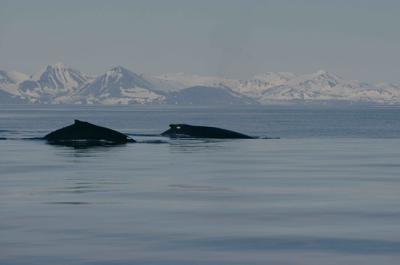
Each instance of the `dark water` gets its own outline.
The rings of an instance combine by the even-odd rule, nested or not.
[[[0,141],[0,264],[146,264],[305,264],[400,264],[400,107],[347,107],[343,108],[287,107],[245,108],[131,107],[72,107],[50,106],[20,107],[2,105],[0,109],[0,138],[8,138]],[[23,140],[27,137],[39,137],[52,130],[70,124],[75,117],[132,134],[140,143],[122,146],[81,149],[48,145],[39,140]],[[223,127],[258,136],[279,136],[280,140],[171,140],[161,137],[136,135],[153,135],[161,132],[174,122],[182,122]]]

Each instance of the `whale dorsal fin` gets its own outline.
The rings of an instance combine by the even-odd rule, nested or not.
[[[74,122],[75,125],[81,124],[85,123],[85,122],[75,119]]]

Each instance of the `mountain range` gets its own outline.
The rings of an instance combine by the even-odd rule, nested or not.
[[[17,72],[0,71],[0,103],[21,104],[25,103],[34,104],[103,104],[107,105],[124,104],[166,104],[199,105],[240,105],[282,103],[322,103],[333,102],[356,103],[400,104],[400,85],[387,83],[374,84],[353,80],[346,80],[332,73],[321,70],[311,74],[299,75],[287,72],[268,72],[246,80],[184,74],[180,73],[151,76],[135,73],[121,66],[114,67],[100,76],[92,76],[59,63],[44,67],[38,72],[30,76]]]

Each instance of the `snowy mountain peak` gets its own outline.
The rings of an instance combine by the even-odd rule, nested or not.
[[[49,72],[56,71],[61,72],[59,71],[63,71],[69,67],[64,66],[66,65],[58,61],[58,63],[48,65],[44,67],[36,73],[32,74],[30,78],[33,80],[38,80],[42,77],[41,76]]]
[[[325,75],[329,74],[328,71],[321,69],[316,72],[314,73],[317,75]]]
[[[60,62],[58,62],[52,65],[54,66],[52,67],[57,68],[67,68],[64,63]]]
[[[297,87],[309,88],[318,89],[330,87],[334,87],[343,82],[344,82],[344,80],[338,76],[327,71],[323,70],[320,70],[314,73],[303,75],[301,75],[289,80],[285,84],[286,86]]]
[[[125,73],[132,72],[126,68],[122,66],[117,66],[115,67],[114,67],[107,72],[123,73]]]
[[[270,83],[276,85],[278,85],[288,81],[289,80],[295,78],[296,76],[295,74],[288,72],[265,72],[267,73],[257,75],[253,77],[253,80],[258,80]]]
[[[100,79],[104,87],[110,85],[117,87],[129,88],[134,87],[151,88],[152,84],[149,82],[142,76],[135,73],[122,66],[117,66],[107,71],[104,75],[97,78],[99,81]]]
[[[65,65],[65,64],[59,62],[45,67],[40,71],[32,75],[31,79],[38,82],[42,88],[46,90],[46,92],[51,93],[67,92],[68,91],[77,89],[84,84],[91,80],[91,77]]]
[[[153,84],[142,76],[135,73],[121,66],[117,66],[109,70],[105,73],[83,87],[79,93],[81,102],[92,104],[94,103],[109,104],[125,104],[138,103],[140,104],[156,102],[164,99],[164,97],[153,90]]]
[[[104,75],[104,78],[107,79],[107,82],[114,82],[124,77],[136,76],[136,74],[126,68],[125,68],[121,66],[116,66],[107,71]]]
[[[342,78],[338,76],[337,75],[332,73],[325,70],[318,70],[318,71],[309,75],[304,75],[307,77],[311,79],[328,79],[337,80],[341,80]]]
[[[56,63],[51,65],[48,65],[36,73],[30,76],[30,78],[23,81],[18,84],[18,94],[23,98],[35,103],[53,103],[55,98],[62,96],[70,96],[74,94],[85,84],[89,82],[93,79],[92,77],[67,66],[62,63]]]
[[[36,79],[40,78],[41,75],[47,71],[51,71],[53,70],[60,71],[64,71],[64,70],[69,68],[69,67],[65,65],[65,64],[61,62],[56,62],[58,63],[50,64],[44,67],[38,72],[32,75],[32,79]]]

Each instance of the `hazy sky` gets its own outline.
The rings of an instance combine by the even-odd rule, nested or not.
[[[353,1],[349,0],[320,1],[282,0],[271,1],[199,0],[120,1],[116,0],[76,1],[38,0],[34,1],[0,0],[0,69],[21,71],[31,74],[45,65],[61,61],[80,70],[98,75],[114,65],[122,65],[136,72],[155,74],[170,72],[182,72],[245,78],[268,71],[289,71],[299,73],[313,72],[320,69],[331,71],[346,78],[370,81],[400,82],[400,1],[368,0]]]

